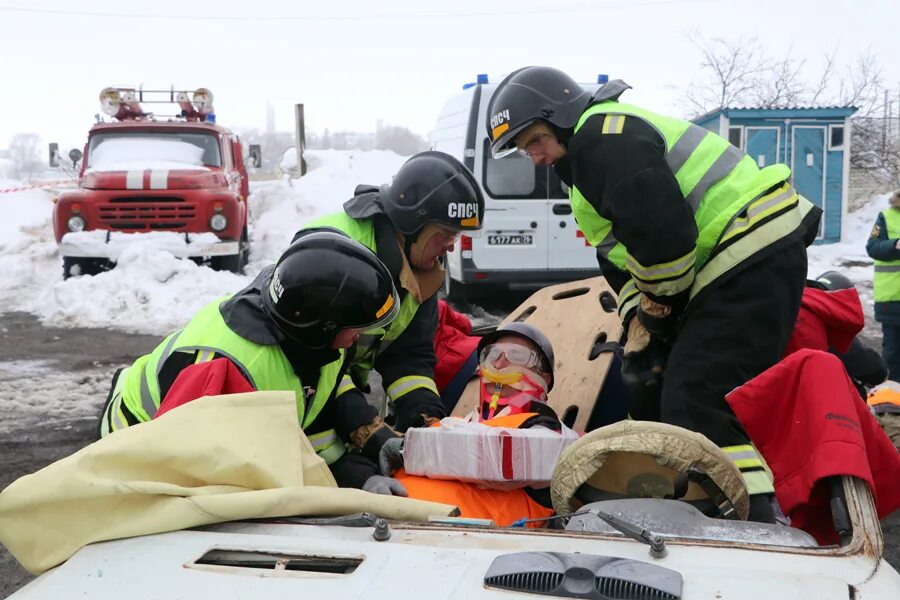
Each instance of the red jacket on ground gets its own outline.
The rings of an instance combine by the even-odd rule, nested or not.
[[[840,353],[847,352],[854,338],[864,328],[864,314],[857,291],[853,289],[844,289],[831,292],[808,287],[803,290],[802,302],[796,323],[784,355],[787,356],[803,348],[827,351],[831,349]]]
[[[466,316],[452,309],[446,301],[440,299],[438,303],[439,315],[439,322],[434,338],[434,347],[436,358],[436,362],[434,370],[434,380],[439,391],[443,392],[445,388],[452,380],[470,356],[476,349],[479,341],[479,337],[469,335],[471,330],[471,323]]]
[[[851,475],[866,481],[874,494],[879,518],[885,517],[900,506],[900,455],[859,397],[840,360],[830,353],[803,348],[727,395],[726,399],[746,431],[773,471],[776,496],[782,508],[792,519],[792,525],[811,533],[821,544],[838,543],[838,538],[830,518],[829,495],[824,478],[839,475]]]
[[[255,390],[234,364],[226,358],[219,358],[211,361],[190,365],[180,372],[162,402],[154,418],[156,418],[170,410],[200,397],[227,394],[250,392]]]

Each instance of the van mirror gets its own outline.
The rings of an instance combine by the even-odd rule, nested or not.
[[[73,164],[73,166],[79,162],[82,159],[83,155],[82,151],[76,148],[72,148],[69,153],[69,157]]]
[[[49,167],[60,167],[59,158],[58,143],[49,143],[48,149],[49,153]]]
[[[249,164],[254,168],[260,168],[262,164],[261,146],[257,144],[250,144],[249,147]]]

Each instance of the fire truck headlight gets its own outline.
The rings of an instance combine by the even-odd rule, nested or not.
[[[227,217],[221,213],[217,213],[212,216],[209,221],[210,226],[212,230],[218,232],[223,231],[227,227],[228,223]]]
[[[69,218],[67,222],[67,227],[70,232],[80,232],[84,230],[86,222],[81,216],[75,215]]]

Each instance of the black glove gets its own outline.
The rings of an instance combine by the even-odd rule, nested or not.
[[[678,320],[674,310],[671,307],[654,302],[645,296],[642,296],[641,300],[636,312],[636,318],[650,334],[654,337],[671,344],[675,337],[676,329]]]
[[[378,494],[400,496],[406,497],[408,493],[405,487],[396,479],[379,475],[373,475],[366,480],[362,487],[362,491]]]
[[[668,355],[670,349],[668,344],[650,334],[639,318],[632,318],[627,325],[627,337],[622,362],[622,380],[629,387],[639,386],[643,387],[661,385]]]
[[[638,386],[657,386],[662,384],[667,358],[670,350],[668,345],[661,340],[651,337],[650,342],[643,351],[623,355],[622,370],[622,381],[629,387]]]

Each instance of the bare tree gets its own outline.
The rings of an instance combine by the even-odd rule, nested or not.
[[[758,55],[763,67],[760,72],[751,91],[748,95],[751,103],[758,107],[769,108],[781,106],[796,106],[801,104],[810,96],[810,86],[802,75],[806,70],[807,62],[805,58],[796,58],[792,45],[783,58],[775,59],[763,54]]]
[[[756,38],[741,38],[733,42],[718,38],[708,39],[693,31],[689,39],[700,52],[699,74],[682,93],[688,111],[695,116],[724,107],[746,105],[766,108],[830,104],[856,107],[858,111],[853,119],[851,146],[851,166],[878,171],[878,176],[900,182],[900,149],[891,139],[885,101],[890,102],[891,94],[885,91],[882,68],[871,48],[859,54],[853,62],[838,69],[836,49],[823,55],[821,67],[811,66],[806,58],[797,55],[792,47],[783,55],[774,58],[766,52]]]
[[[29,180],[44,167],[40,151],[42,144],[41,138],[37,134],[29,133],[21,133],[12,136],[9,146],[9,157],[12,162],[11,176],[16,179]]]
[[[379,149],[391,150],[402,156],[408,156],[427,149],[427,141],[407,128],[398,126],[384,126],[378,130],[376,134],[375,147]]]
[[[741,37],[735,40],[726,40],[722,38],[707,39],[695,30],[687,37],[701,53],[700,74],[685,90],[684,96],[690,110],[697,115],[716,109],[732,105],[749,97],[757,86],[764,69],[762,58],[763,53],[758,39]]]

